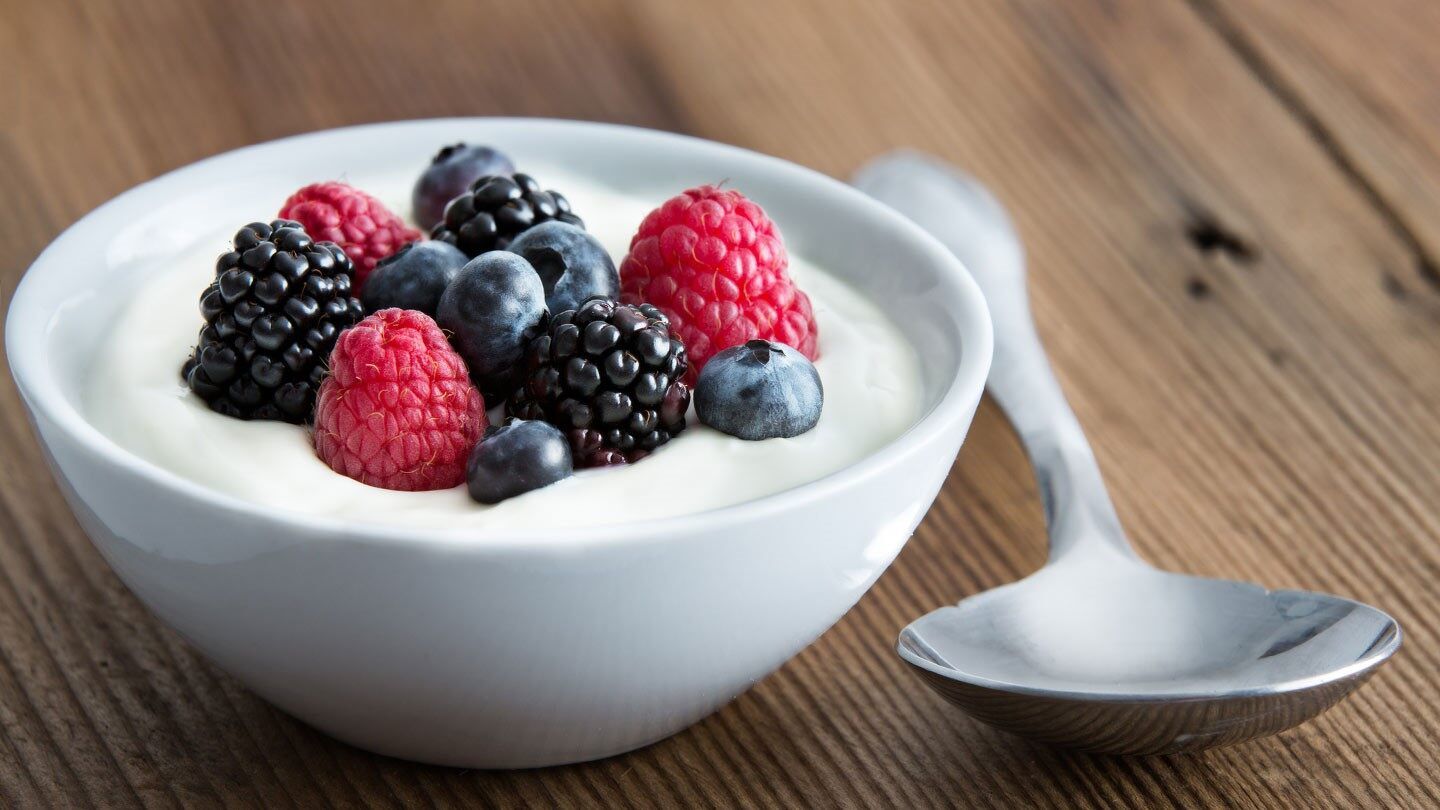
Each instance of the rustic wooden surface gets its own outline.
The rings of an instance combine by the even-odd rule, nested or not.
[[[1023,455],[997,412],[987,402],[942,496],[892,570],[834,630],[748,694],[696,727],[643,751],[589,765],[522,773],[464,772],[383,759],[329,740],[251,696],[150,618],[90,548],[45,471],[7,374],[0,398],[0,805],[689,805],[1418,807],[1438,805],[1440,619],[1440,68],[1440,7],[1428,0],[976,2],[453,2],[404,4],[62,0],[0,1],[0,290],[6,303],[29,260],[70,221],[132,184],[215,152],[292,133],[369,121],[448,115],[539,115],[617,121],[692,133],[770,152],[843,177],[874,152],[905,144],[939,153],[981,176],[1013,210],[1031,252],[1034,307],[1064,383],[1091,434],[1135,543],[1156,563],[1190,572],[1337,591],[1388,608],[1408,631],[1405,649],[1363,691],[1304,728],[1267,740],[1193,757],[1122,760],[1067,754],[1031,745],[968,721],[915,684],[890,649],[899,626],[925,610],[1029,573],[1044,558],[1040,513]]]

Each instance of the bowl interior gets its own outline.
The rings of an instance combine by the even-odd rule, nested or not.
[[[12,369],[30,406],[110,455],[161,479],[171,475],[117,447],[84,420],[84,386],[96,348],[136,287],[173,257],[202,242],[214,242],[216,256],[225,249],[235,228],[247,221],[270,219],[289,192],[306,183],[337,177],[364,186],[364,178],[384,175],[414,177],[441,145],[458,141],[490,143],[511,154],[519,165],[562,165],[597,182],[660,202],[684,187],[725,181],[759,202],[782,227],[789,249],[851,284],[879,304],[918,350],[923,386],[920,424],[937,417],[951,399],[961,411],[965,399],[982,388],[990,354],[989,320],[979,291],[950,253],[902,217],[840,182],[784,161],[702,140],[634,128],[575,122],[511,119],[448,119],[373,125],[311,134],[241,149],[194,164],[132,189],[91,213],[58,238],[27,272],[9,310],[6,336]]]

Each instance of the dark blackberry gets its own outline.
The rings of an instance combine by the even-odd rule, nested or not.
[[[523,173],[511,175],[489,175],[478,178],[468,191],[453,199],[446,205],[443,218],[431,231],[431,238],[455,245],[472,258],[489,251],[505,249],[513,238],[534,225],[553,220],[557,220],[583,228],[583,221],[572,212],[569,201],[557,191],[543,191],[535,179]]]
[[[216,412],[243,419],[270,419],[302,424],[312,417],[316,393],[327,372],[327,361],[338,334],[364,316],[360,302],[351,296],[353,265],[342,249],[332,242],[315,243],[298,222],[277,219],[268,224],[253,222],[236,232],[232,249],[217,259],[215,281],[201,294],[200,309],[206,321],[192,355],[180,370],[188,386]]]
[[[553,317],[549,329],[531,342],[526,352],[522,382],[506,403],[509,414],[520,419],[548,421],[567,433],[576,467],[593,467],[637,461],[684,430],[691,393],[683,381],[688,365],[682,341],[670,334],[668,319],[654,306],[621,304],[602,298],[592,298],[575,310],[568,310]]]

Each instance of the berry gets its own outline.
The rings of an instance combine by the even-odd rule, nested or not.
[[[190,389],[218,413],[243,419],[270,419],[302,424],[312,417],[316,393],[326,375],[325,363],[338,335],[363,315],[360,302],[351,296],[352,263],[340,247],[330,242],[315,242],[297,222],[277,219],[268,224],[256,222],[241,228],[234,237],[232,250],[217,258],[215,280],[201,295],[200,308],[205,320],[196,348],[181,370]]]
[[[759,206],[739,193],[706,185],[685,191],[651,212],[642,223],[621,266],[622,300],[629,302],[649,301],[670,317],[673,332],[685,342],[693,368],[691,380],[717,352],[756,338],[790,344],[811,360],[817,357],[817,329],[810,301],[788,276],[788,257],[778,229]]]
[[[411,242],[377,263],[359,298],[367,311],[372,313],[382,309],[393,308],[416,310],[434,316],[441,296],[446,288],[467,262],[467,257],[454,246],[433,241]]]
[[[465,265],[441,296],[437,309],[437,323],[452,336],[455,347],[468,365],[472,377],[484,395],[493,401],[503,399],[514,387],[519,364],[528,343],[545,328],[548,316],[541,281],[532,267],[520,256],[501,250],[480,255]]]
[[[525,355],[522,381],[508,400],[508,413],[519,419],[547,421],[568,433],[576,466],[593,467],[637,461],[684,430],[691,392],[682,380],[688,368],[685,345],[671,335],[668,321],[658,309],[647,304],[632,306],[598,298],[556,316],[545,333],[531,341]]]
[[[752,340],[716,354],[699,374],[695,392],[696,413],[701,422],[719,431],[747,440],[794,437],[809,431],[819,421],[823,403],[823,386],[814,365],[792,347],[764,340]]]
[[[504,427],[490,427],[471,453],[467,472],[469,493],[476,502],[491,504],[552,484],[570,476],[573,471],[571,448],[564,434],[554,426],[542,421],[513,420]]]
[[[367,317],[341,335],[329,360],[331,373],[321,388],[315,412],[314,444],[318,456],[335,471],[366,484],[387,489],[411,491],[450,488],[465,481],[466,460],[487,425],[483,399],[468,380],[465,365],[428,314],[388,308]]]
[[[580,227],[584,224],[571,210],[569,201],[556,191],[543,191],[535,179],[523,173],[517,173],[512,176],[490,175],[481,177],[473,183],[470,190],[454,198],[446,205],[442,221],[432,229],[431,238],[453,244],[472,257],[494,250],[504,250],[516,236],[533,226],[551,220],[558,220]]]
[[[354,287],[357,292],[362,292],[369,275],[378,261],[394,252],[405,244],[420,239],[421,233],[407,225],[373,196],[342,182],[322,182],[303,187],[290,196],[281,208],[280,217],[299,221],[314,238],[338,243],[350,257],[355,267]]]
[[[598,240],[580,227],[559,221],[551,221],[537,225],[522,233],[511,242],[507,250],[525,258],[540,276],[547,296],[547,307],[554,313],[577,308],[592,297],[615,299],[619,297],[619,277],[612,259]]]
[[[514,173],[515,167],[509,157],[489,146],[474,146],[458,143],[441,149],[418,179],[412,194],[412,216],[421,229],[429,230],[441,221],[446,204],[452,199],[466,192],[475,180],[484,175],[509,175]]]

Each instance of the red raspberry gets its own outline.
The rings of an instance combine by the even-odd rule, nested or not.
[[[329,359],[331,373],[320,387],[315,414],[314,442],[318,456],[336,471],[366,484],[388,489],[413,491],[449,488],[465,482],[467,457],[489,423],[481,396],[469,380],[466,366],[435,322],[422,312],[392,308],[377,312],[341,334]]]
[[[759,206],[738,192],[706,185],[680,193],[646,216],[630,245],[630,252],[621,265],[622,298],[627,304],[652,303],[671,319],[671,331],[683,340],[689,357],[691,381],[712,355],[752,339],[767,339],[791,345],[812,361],[818,356],[817,329],[809,297],[795,286],[788,273],[788,256],[776,227]]]
[[[405,245],[421,238],[421,232],[410,227],[376,198],[347,184],[339,182],[322,182],[301,188],[286,200],[279,213],[281,218],[299,221],[314,241],[332,241],[341,246],[354,263],[353,294],[358,296],[376,263]]]

